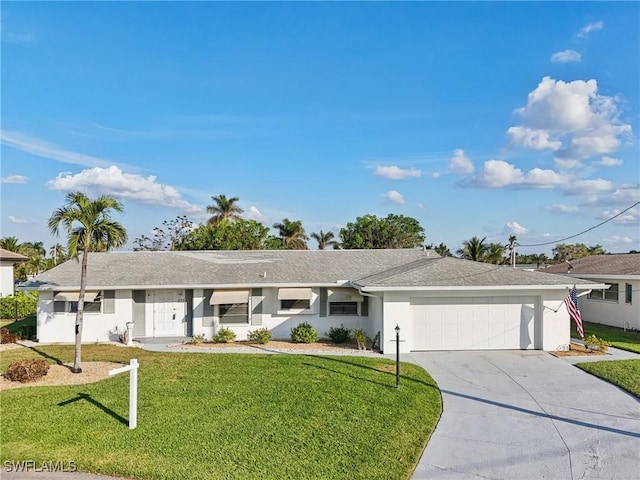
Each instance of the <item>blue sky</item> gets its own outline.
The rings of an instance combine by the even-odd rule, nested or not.
[[[551,243],[602,222],[640,200],[640,31],[638,2],[460,3],[252,3],[94,2],[48,3],[2,2],[1,235],[51,245],[57,241],[46,229],[47,219],[69,191],[84,190],[88,195],[111,194],[123,201],[127,213],[115,217],[126,226],[131,240],[184,213],[196,222],[204,221],[212,195],[238,196],[245,215],[270,225],[285,218],[302,221],[307,232],[335,231],[361,215],[394,213],[416,217],[425,229],[428,243],[446,243],[453,252],[473,234],[501,243],[514,233],[522,245]],[[636,206],[602,227],[571,240],[622,252],[640,248],[640,207]],[[552,245],[521,249],[525,252],[550,252]]]

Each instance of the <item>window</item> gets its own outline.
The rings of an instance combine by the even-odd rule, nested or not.
[[[311,307],[312,293],[312,288],[299,288],[280,288],[278,291],[278,299],[280,303],[280,310],[287,311],[302,311],[306,310],[309,311]]]
[[[219,304],[219,320],[221,324],[231,324],[248,323],[248,303],[236,303],[232,304]]]
[[[341,301],[339,302],[330,302],[329,307],[329,315],[358,315],[358,302],[352,301]]]
[[[283,299],[279,302],[281,302],[281,310],[305,309],[310,309],[310,299]]]
[[[618,284],[608,284],[611,286],[605,290],[592,290],[588,297],[588,298],[597,300],[601,300],[612,301],[617,302],[619,297]]]
[[[59,292],[54,295],[54,313],[76,313],[78,310],[78,306],[79,292]],[[87,313],[101,313],[102,307],[102,292],[94,292],[86,291],[84,299],[85,299],[83,312]]]
[[[625,303],[630,304],[632,304],[632,291],[633,293],[632,285],[630,284],[625,284]]]
[[[606,290],[604,290],[604,300],[613,301],[618,301],[618,285],[617,283],[615,284],[611,284],[610,288]]]

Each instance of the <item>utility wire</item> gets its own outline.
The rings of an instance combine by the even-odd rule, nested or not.
[[[527,247],[533,247],[544,246],[558,243],[570,239],[574,238],[597,228],[605,224],[621,215],[631,209],[640,204],[640,200],[632,205],[613,216],[604,221],[581,232],[567,237],[549,242],[534,244],[520,244],[516,242],[516,246]]]

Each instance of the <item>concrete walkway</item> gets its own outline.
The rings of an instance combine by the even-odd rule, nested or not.
[[[640,464],[640,404],[637,398],[606,382],[584,372],[572,365],[578,361],[632,358],[640,358],[637,354],[611,349],[611,355],[592,357],[556,357],[541,351],[430,352],[403,355],[402,360],[420,365],[432,375],[440,387],[443,398],[443,415],[422,456],[412,478],[417,480],[428,479],[559,479],[638,479]]]

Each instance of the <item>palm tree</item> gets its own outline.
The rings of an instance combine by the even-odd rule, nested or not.
[[[335,236],[331,231],[325,233],[321,229],[318,233],[311,233],[310,237],[318,242],[318,249],[323,251],[326,247],[331,246],[335,248],[340,244],[335,240],[333,240]]]
[[[505,261],[504,256],[506,248],[505,246],[499,243],[490,243],[484,260],[488,263],[501,264]]]
[[[308,249],[307,242],[309,238],[306,234],[301,222],[302,221],[292,221],[285,217],[282,222],[273,224],[273,228],[277,229],[284,248],[287,249],[300,250],[304,250]]]
[[[75,326],[75,347],[74,364],[72,368],[73,374],[82,372],[80,365],[81,359],[81,341],[83,322],[84,301],[87,278],[87,268],[89,252],[104,251],[123,246],[127,240],[127,234],[125,228],[118,222],[111,220],[111,210],[122,213],[123,205],[113,197],[106,195],[93,200],[81,192],[67,193],[66,204],[53,212],[48,222],[48,227],[52,234],[58,235],[61,224],[66,229],[68,244],[67,249],[70,256],[76,259],[82,251],[80,286]]]
[[[517,239],[516,235],[510,235],[508,239],[508,243],[509,242],[507,246],[509,250],[511,262],[513,267],[515,268],[516,248],[517,243]]]
[[[458,250],[457,254],[462,258],[475,261],[484,261],[488,251],[488,246],[484,242],[486,239],[486,237],[481,238],[474,236],[469,240],[463,241],[463,248]]]
[[[0,248],[16,253],[19,253],[20,243],[16,237],[10,236],[12,237],[3,237],[0,241]]]
[[[51,247],[49,252],[54,261],[54,265],[58,264],[59,260],[64,260],[66,255],[66,251],[63,245],[56,243]]]
[[[540,265],[546,260],[549,258],[545,255],[547,254],[541,253],[543,254],[532,254],[531,256],[532,260],[536,263],[536,268],[540,270]]]
[[[19,246],[20,252],[28,256],[37,256],[44,257],[46,254],[46,250],[43,242],[24,242]]]
[[[243,209],[236,205],[236,202],[240,199],[237,197],[232,197],[228,198],[223,194],[211,197],[215,204],[206,207],[206,212],[213,215],[208,221],[209,224],[215,224],[224,219],[233,220],[241,218],[241,214],[243,213]]]

